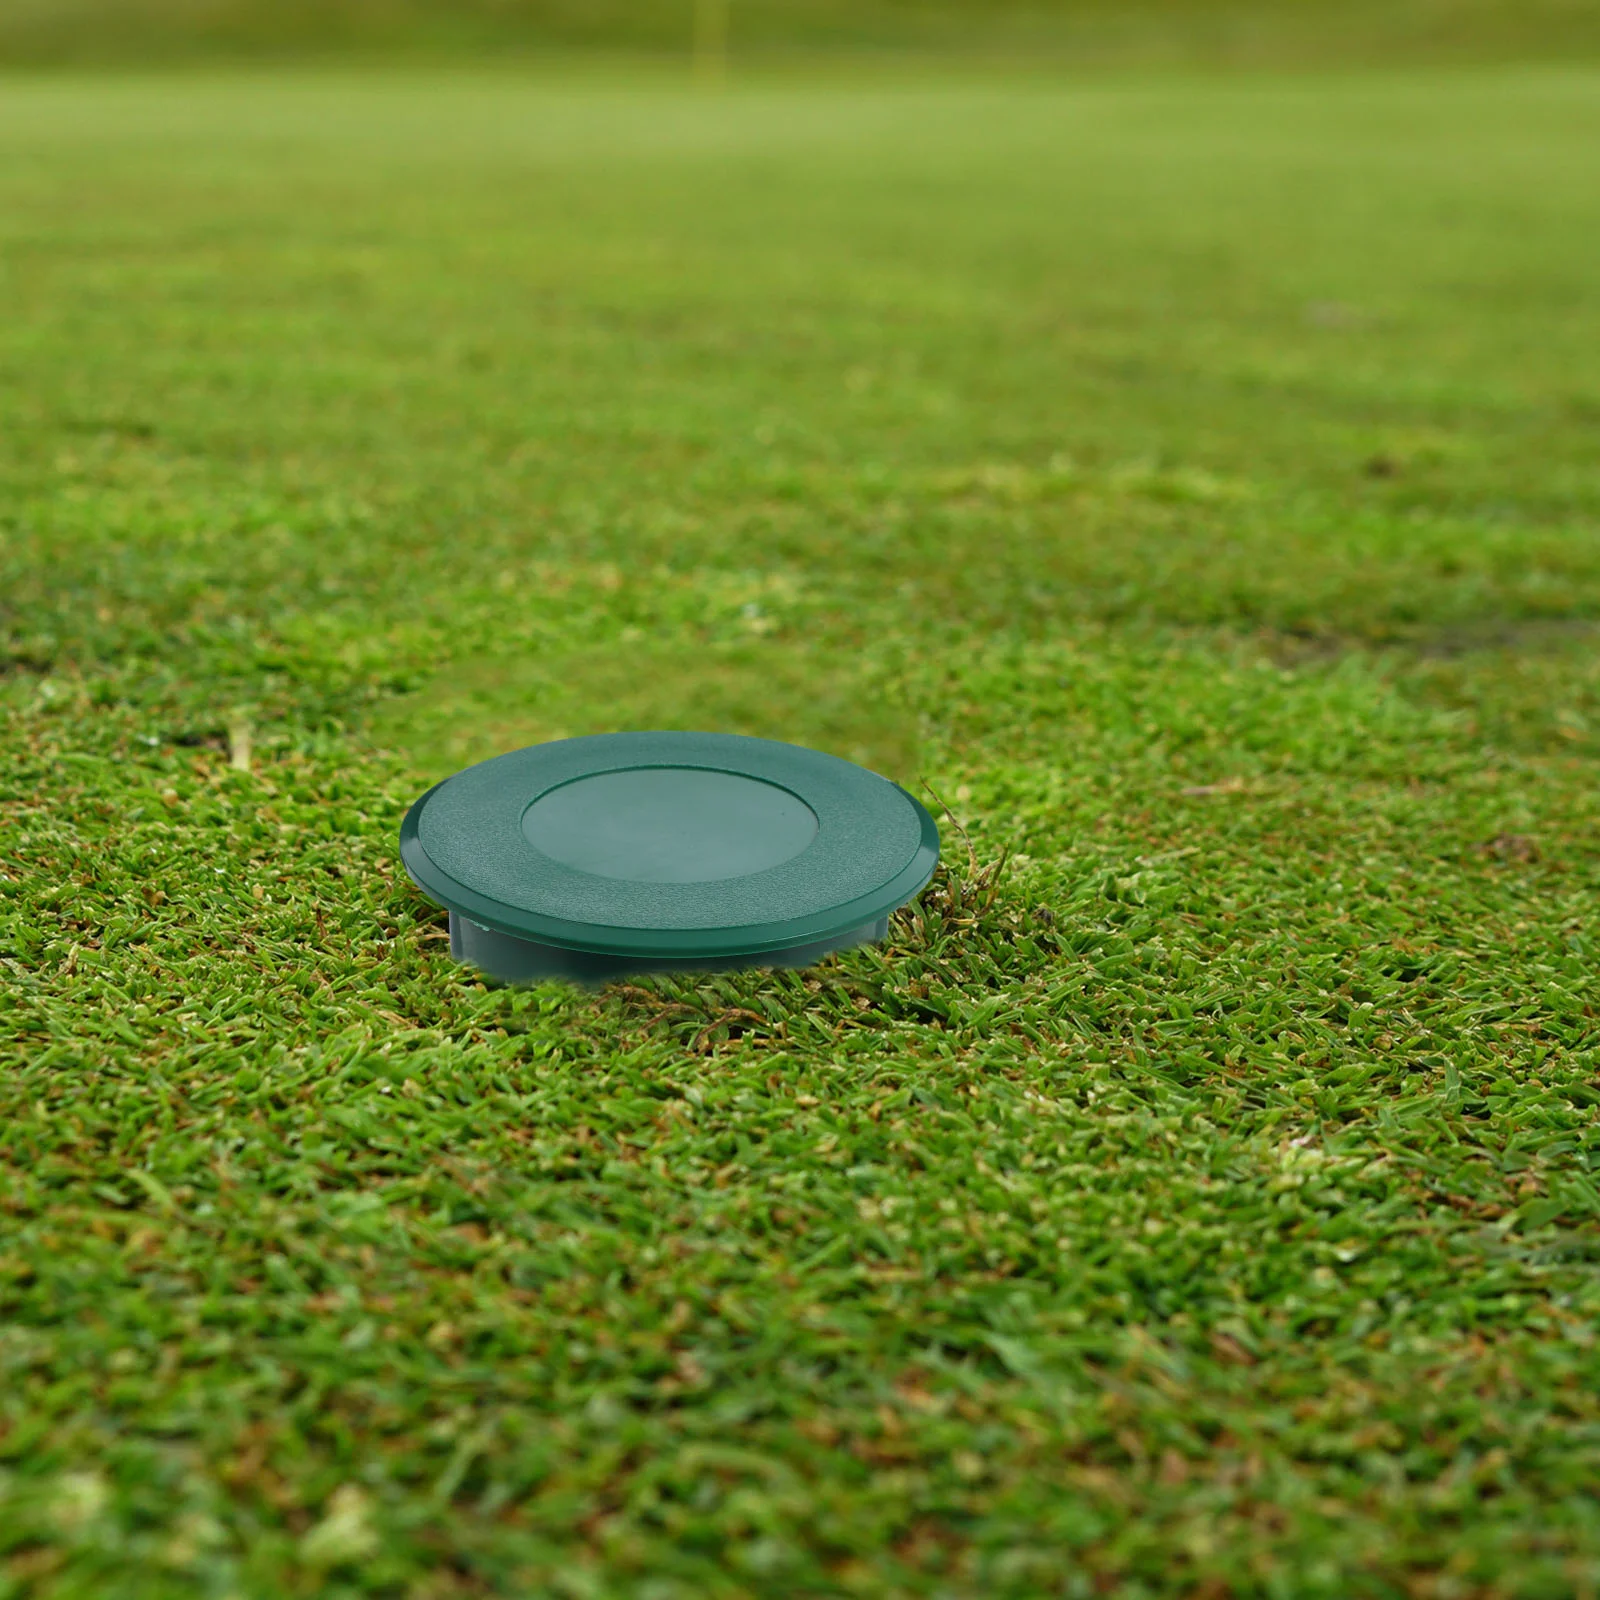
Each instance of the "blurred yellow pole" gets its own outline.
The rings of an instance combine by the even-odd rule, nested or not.
[[[694,0],[694,66],[696,79],[705,86],[718,86],[726,80],[728,67],[729,0]]]

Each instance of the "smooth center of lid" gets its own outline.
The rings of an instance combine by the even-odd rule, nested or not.
[[[699,883],[742,877],[778,866],[804,851],[818,832],[818,820],[811,808],[785,788],[738,774],[694,768],[663,767],[607,772],[569,782],[540,797],[522,814],[522,834],[536,850],[567,867],[604,878],[652,883]]]

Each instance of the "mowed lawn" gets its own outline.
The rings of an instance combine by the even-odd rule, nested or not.
[[[0,1597],[241,1597],[1197,1596],[1593,1597],[1600,1588],[1600,1021],[1596,1015],[1600,706],[1600,72],[1525,69],[1435,76],[755,79],[713,91],[585,73],[8,79],[0,87]],[[799,973],[647,981],[599,993],[492,989],[449,961],[443,921],[397,864],[402,809],[456,766],[540,738],[621,727],[705,725],[790,738],[871,762],[945,805],[946,871],[881,946]]]

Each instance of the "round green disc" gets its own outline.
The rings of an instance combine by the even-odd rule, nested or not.
[[[866,936],[926,884],[938,860],[939,834],[928,811],[896,784],[838,758],[787,744],[721,734],[657,732],[602,735],[532,746],[471,767],[429,790],[410,808],[401,830],[402,860],[416,884],[452,912],[470,938],[457,951],[493,967],[480,952],[518,940],[537,950],[580,953],[630,966],[715,965],[813,955]],[[528,972],[578,968],[534,961]]]

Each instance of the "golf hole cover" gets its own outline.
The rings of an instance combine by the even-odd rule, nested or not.
[[[470,767],[430,789],[410,808],[401,828],[401,859],[418,887],[449,910],[452,954],[500,979],[514,982],[556,975],[594,984],[630,971],[808,964],[829,952],[884,936],[889,914],[925,887],[938,860],[939,834],[928,811],[895,783],[838,758],[787,744],[723,734],[655,732],[611,734],[539,744]]]

